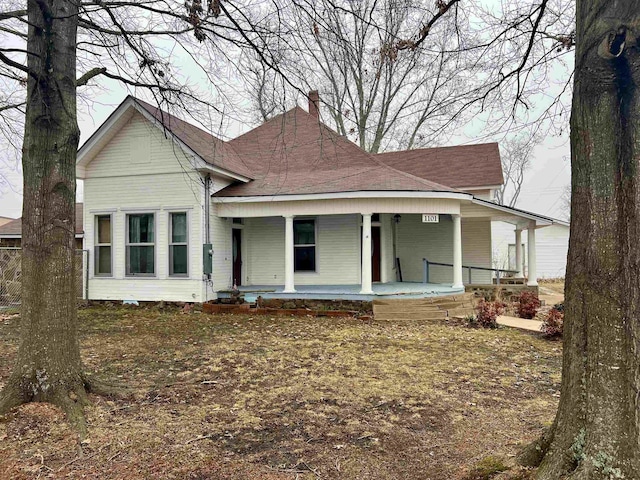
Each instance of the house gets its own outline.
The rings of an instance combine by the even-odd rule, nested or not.
[[[7,217],[1,216],[0,217],[0,226],[4,225],[14,220],[15,219]]]
[[[90,250],[88,291],[90,299],[152,301],[157,300],[201,302],[229,295],[233,286],[254,296],[369,299],[380,295],[424,296],[463,292],[466,283],[491,283],[492,275],[491,221],[505,221],[528,233],[528,258],[535,259],[536,230],[554,224],[550,218],[492,203],[493,192],[503,181],[497,144],[473,145],[371,155],[323,124],[319,117],[317,92],[310,92],[308,112],[298,106],[230,141],[223,141],[205,131],[136,98],[127,97],[78,151],[77,177],[84,180],[84,214],[85,248]],[[535,268],[529,270],[528,285],[536,286]]]
[[[549,279],[564,278],[566,270],[570,228],[568,222],[560,220],[553,219],[553,225],[541,229],[536,236],[536,270],[538,278]],[[497,222],[492,225],[492,234],[494,266],[502,269],[517,270],[515,251],[514,226],[504,222]],[[528,269],[528,262],[526,256],[522,256],[520,269],[526,276]],[[522,239],[521,249],[527,249],[527,239],[525,235]]]
[[[17,218],[0,225],[0,247],[21,247],[22,233],[22,218]],[[75,210],[75,228],[76,248],[79,250],[83,249],[83,205],[77,202]]]

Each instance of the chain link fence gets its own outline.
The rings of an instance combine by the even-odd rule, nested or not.
[[[21,290],[22,284],[21,267],[22,249],[15,247],[0,247],[0,313],[18,313],[21,305]],[[78,299],[86,299],[87,286],[88,250],[76,250],[77,259],[76,264],[76,290]]]

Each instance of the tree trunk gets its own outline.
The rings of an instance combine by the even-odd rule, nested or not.
[[[640,155],[640,99],[636,86],[640,81],[640,58],[635,36],[640,34],[640,2],[636,0],[577,0],[576,72],[571,121],[572,193],[571,233],[565,293],[566,299],[562,387],[559,409],[553,427],[538,445],[538,456],[530,454],[529,459],[541,460],[537,479],[640,479],[640,234],[640,176],[638,171]]]
[[[24,402],[35,401],[50,402],[64,408],[70,422],[83,432],[86,428],[82,408],[86,398],[77,334],[75,275],[75,163],[79,139],[76,111],[76,63],[77,1],[28,0],[28,69],[27,98],[23,153],[24,194],[22,224],[22,295],[21,340],[14,369],[0,399],[0,414]]]

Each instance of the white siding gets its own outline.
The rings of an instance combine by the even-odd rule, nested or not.
[[[453,264],[453,231],[451,216],[441,215],[439,223],[423,223],[420,215],[402,215],[401,221],[398,226],[398,239],[397,250],[400,261],[404,281],[419,282],[423,280],[423,257],[432,262]],[[490,221],[486,219],[468,219],[462,218],[462,227],[463,265],[486,267],[491,267],[491,236]],[[436,266],[430,266],[430,283],[452,283],[452,267]],[[474,271],[472,278],[473,283],[485,283],[490,282],[491,272]],[[463,275],[463,282],[468,284],[468,271],[464,268]]]
[[[295,283],[299,285],[318,284],[360,284],[360,221],[357,215],[315,216],[317,229],[316,262],[317,273],[295,273]],[[244,284],[261,285],[284,285],[284,219],[280,217],[246,218],[244,233],[247,247],[243,253],[246,264]]]
[[[569,237],[569,227],[557,224],[536,230],[537,273],[539,278],[560,278],[565,276]],[[509,245],[515,245],[514,225],[502,222],[493,222],[492,228],[493,234],[493,245],[494,257],[498,263],[500,268],[515,268],[513,255],[509,259]],[[525,230],[522,235],[522,242],[525,246],[523,257],[526,271],[528,237]]]
[[[145,301],[161,300],[178,301],[202,301],[206,286],[202,279],[203,207],[204,192],[200,175],[191,169],[189,159],[155,127],[151,126],[142,116],[136,114],[114,137],[87,167],[87,177],[84,183],[84,221],[86,248],[91,249],[89,298],[118,300],[129,299]],[[155,212],[155,233],[156,275],[152,278],[133,278],[125,276],[126,248],[126,214],[135,212]],[[168,268],[169,215],[170,211],[187,211],[189,218],[189,278],[170,278]],[[94,263],[95,215],[108,212],[113,216],[112,239],[113,278],[94,277]],[[148,157],[141,152],[140,144],[150,149]]]
[[[491,189],[485,189],[481,190],[467,190],[467,192],[472,194],[476,198],[489,201],[493,201],[495,198],[495,190]]]
[[[389,214],[380,214],[381,234],[381,281],[384,283],[397,281],[394,267],[393,248],[393,215]]]

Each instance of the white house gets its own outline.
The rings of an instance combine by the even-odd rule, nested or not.
[[[493,204],[493,192],[502,182],[498,145],[492,144],[417,150],[371,155],[320,122],[317,92],[310,92],[309,112],[297,107],[227,143],[140,100],[129,96],[78,151],[77,176],[84,180],[84,222],[85,248],[90,249],[89,299],[194,301],[200,302],[226,295],[233,286],[262,296],[370,299],[377,295],[436,295],[463,291],[465,283],[490,283],[492,260],[491,221],[503,221],[529,233],[528,264],[534,266],[536,230],[554,224],[550,218]],[[537,285],[535,268],[529,270],[529,285]]]
[[[565,278],[569,240],[569,222],[553,219],[554,224],[539,231],[536,236],[536,270],[538,278]],[[492,233],[494,265],[502,269],[517,270],[515,254],[515,229],[513,225],[502,222],[495,222],[492,226]],[[520,269],[526,274],[528,270],[528,262],[526,256],[522,256]],[[521,244],[523,249],[527,249],[528,241],[526,236],[522,236]]]

